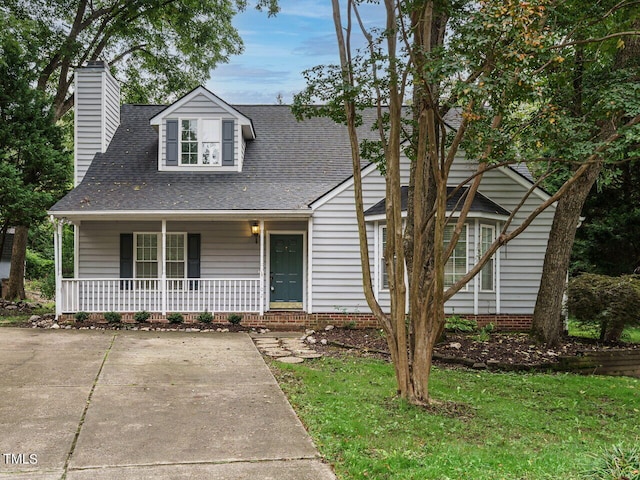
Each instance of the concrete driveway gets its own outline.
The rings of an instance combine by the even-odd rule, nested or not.
[[[312,480],[335,479],[330,467],[321,462],[317,451],[249,337],[244,334],[206,334],[202,333],[52,330],[1,328],[0,338],[0,478],[57,480],[112,479],[251,479]]]

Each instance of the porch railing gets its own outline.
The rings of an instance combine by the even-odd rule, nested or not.
[[[61,289],[61,313],[72,313],[80,311],[93,312],[115,311],[120,312],[135,312],[145,310],[151,312],[217,312],[260,312],[260,278],[212,279],[168,279],[163,282],[161,279],[118,279],[63,279]]]

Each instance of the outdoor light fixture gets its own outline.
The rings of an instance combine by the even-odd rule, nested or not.
[[[256,242],[257,244],[258,242],[258,237],[260,233],[260,227],[257,221],[253,221],[251,224],[251,231],[252,235],[254,235]]]

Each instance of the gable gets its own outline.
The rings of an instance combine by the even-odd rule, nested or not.
[[[158,129],[158,170],[163,171],[191,171],[238,172],[242,171],[247,140],[256,139],[253,124],[250,119],[203,87],[198,87],[150,119],[150,125]]]

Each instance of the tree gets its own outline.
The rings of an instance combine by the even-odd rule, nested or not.
[[[234,15],[246,7],[246,0],[75,0],[70,2],[61,0],[6,0],[3,9],[7,15],[16,20],[11,31],[21,43],[32,46],[38,53],[34,58],[38,88],[52,95],[56,121],[73,106],[74,97],[70,93],[75,68],[93,60],[105,59],[117,74],[123,86],[123,96],[126,101],[142,103],[163,102],[175,95],[180,96],[208,79],[211,71],[217,64],[228,60],[229,56],[242,52],[242,41],[231,22]],[[259,0],[256,7],[268,9],[270,15],[278,11],[276,0]]]
[[[62,145],[62,130],[53,122],[54,115],[50,101],[43,92],[32,87],[33,73],[28,59],[29,55],[2,25],[0,36],[0,134],[0,217],[4,230],[9,226],[15,226],[10,276],[6,298],[25,298],[23,280],[28,228],[45,217],[46,210],[67,188],[71,168],[69,152],[65,151]]]
[[[543,156],[522,157],[531,152],[532,132],[545,133],[544,125],[554,126],[555,113],[547,101],[553,85],[545,81],[547,72],[562,68],[564,49],[571,46],[572,34],[554,31],[560,9],[557,3],[540,0],[526,2],[494,0],[473,1],[451,0],[402,2],[390,0],[384,2],[385,24],[369,30],[360,15],[360,1],[348,0],[344,12],[338,0],[333,0],[333,12],[341,65],[315,68],[307,73],[307,89],[294,99],[296,115],[327,115],[346,124],[351,140],[356,208],[365,299],[385,332],[395,369],[399,394],[413,404],[429,404],[429,382],[433,347],[444,329],[444,303],[472,279],[501,247],[525,230],[540,213],[561,198],[588,170],[597,157],[615,147],[624,134],[603,138],[597,147],[550,198],[528,212],[523,208],[529,195],[540,183],[532,186],[504,224],[501,232],[468,273],[445,287],[444,267],[456,246],[481,179],[492,168],[520,160],[551,162]],[[373,293],[363,208],[362,185],[360,173],[363,160],[378,162],[386,181],[386,210],[387,240],[384,254],[391,300],[390,315],[384,314]],[[453,163],[462,152],[475,166],[475,172],[457,188],[468,186],[455,217],[447,218],[447,188]],[[373,104],[377,114],[378,142],[361,142],[358,128],[362,123],[362,109]],[[411,161],[406,219],[402,217],[400,159],[404,151]],[[368,50],[355,52],[351,42],[355,27],[360,29],[368,44]],[[445,116],[455,110],[460,122],[452,125]],[[410,116],[405,115],[403,105],[411,97]],[[446,225],[453,226],[451,236],[445,240]],[[312,105],[318,100],[325,105],[318,107]],[[553,172],[542,174],[541,181]]]
[[[590,193],[581,214],[586,217],[577,231],[572,255],[570,271],[571,275],[582,273],[593,273],[602,275],[615,276],[632,273],[640,264],[640,159],[620,164],[614,175],[606,181],[601,181]]]
[[[72,89],[75,68],[93,60],[106,59],[123,84],[123,99],[128,102],[161,103],[175,95],[181,95],[208,79],[211,71],[218,63],[227,61],[230,55],[240,53],[242,49],[242,42],[231,21],[236,12],[247,7],[246,0],[76,0],[71,2],[60,0],[6,0],[0,8],[0,12],[7,18],[2,31],[16,39],[30,54],[29,58],[31,77],[38,90],[51,96],[52,114],[49,118],[53,122],[59,121],[73,106],[74,100]],[[16,263],[25,258],[28,232],[23,224],[16,232],[14,246]],[[23,269],[17,266],[11,275],[10,285],[21,285],[13,293],[23,294]],[[258,0],[256,7],[275,15],[278,9],[277,0]],[[43,202],[41,214],[52,203]],[[27,193],[14,192],[18,197]]]
[[[592,43],[580,41],[574,42],[574,48],[567,51],[563,70],[551,73],[548,78],[549,83],[558,85],[551,90],[549,102],[557,112],[557,124],[565,130],[544,135],[544,142],[550,156],[558,156],[579,162],[596,149],[603,140],[624,130],[629,121],[640,114],[640,18],[635,2],[606,2],[599,2],[588,6],[588,18],[603,18],[597,22],[585,22],[585,4],[568,2],[566,19],[574,19],[570,26],[578,38],[602,38]],[[534,336],[551,346],[557,345],[563,332],[562,305],[566,278],[580,214],[590,191],[605,167],[604,155],[597,155],[584,175],[558,203],[548,242],[540,287],[533,316],[532,331]],[[608,152],[608,161],[628,161],[638,154],[637,139],[629,136],[627,142],[619,142],[618,149]],[[636,34],[610,39],[611,29],[624,30]]]

